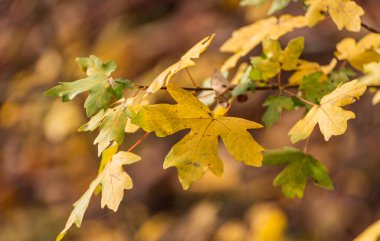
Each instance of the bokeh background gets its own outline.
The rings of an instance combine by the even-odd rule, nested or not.
[[[0,241],[42,241],[53,240],[63,227],[74,203],[82,194],[96,175],[99,162],[93,141],[97,133],[77,133],[76,129],[87,121],[83,110],[84,94],[65,104],[56,99],[43,96],[44,91],[62,81],[72,81],[83,76],[75,62],[76,57],[94,54],[105,60],[114,59],[119,67],[114,76],[128,78],[138,83],[147,84],[161,71],[174,62],[189,48],[205,36],[216,33],[216,38],[195,67],[189,69],[194,79],[200,83],[228,57],[217,50],[235,29],[266,16],[268,5],[259,8],[239,7],[237,0],[114,0],[110,1],[90,0],[0,0]],[[118,241],[204,241],[278,241],[282,240],[335,241],[351,240],[365,228],[380,217],[380,107],[370,105],[371,95],[367,93],[360,101],[349,107],[358,117],[350,123],[346,135],[332,138],[328,143],[324,142],[319,131],[315,132],[309,146],[309,152],[329,167],[335,186],[335,191],[327,191],[308,184],[304,199],[289,200],[283,197],[280,189],[272,186],[272,181],[281,168],[265,167],[259,169],[245,166],[232,160],[221,144],[220,151],[226,170],[221,179],[208,175],[188,191],[182,191],[174,168],[163,170],[162,163],[171,146],[183,136],[185,132],[163,139],[151,135],[134,152],[142,156],[143,160],[126,168],[134,181],[134,188],[127,192],[117,214],[100,208],[99,197],[93,197],[80,229],[72,228],[65,240]],[[280,39],[284,43],[294,36],[304,35],[306,39],[306,47],[302,58],[327,64],[333,56],[335,44],[345,36],[362,37],[367,31],[358,33],[338,32],[334,24],[327,20],[314,28],[298,30]],[[268,130],[254,130],[252,135],[266,148],[278,148],[291,145],[287,136],[288,129],[302,116],[302,110],[284,114],[280,123]],[[250,94],[248,102],[234,106],[230,114],[260,122],[264,109],[261,104],[270,91]],[[367,11],[364,20],[368,25],[380,28],[380,0],[362,0],[357,2]],[[300,3],[293,3],[283,12],[301,15],[304,11]],[[184,86],[192,86],[187,76],[181,72],[174,80]],[[131,146],[143,133],[127,136],[123,149]],[[155,95],[156,100],[167,99],[165,92]]]

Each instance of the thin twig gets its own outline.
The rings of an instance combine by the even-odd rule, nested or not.
[[[185,68],[185,70],[191,81],[194,86],[198,88],[199,87],[200,87],[195,81],[192,77],[192,76],[187,68]]]
[[[362,22],[361,25],[361,26],[367,30],[368,31],[374,33],[380,33],[380,31],[370,26],[369,26],[366,24]]]
[[[142,137],[135,142],[136,143],[132,145],[127,151],[128,152],[130,152],[131,151],[139,145],[141,144],[141,142],[152,132],[146,132]]]
[[[285,89],[283,91],[286,93],[295,97],[303,102],[312,106],[315,106],[318,105],[305,99],[300,96],[299,96],[296,94],[292,92]]]
[[[229,102],[229,106],[227,108],[226,112],[223,114],[226,115],[228,113],[236,101],[237,97],[233,97],[230,103]]]

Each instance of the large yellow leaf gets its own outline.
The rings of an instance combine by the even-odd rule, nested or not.
[[[336,57],[340,60],[348,60],[351,65],[357,69],[362,71],[365,64],[372,62],[376,62],[380,61],[380,34],[371,33],[367,35],[357,42],[352,38],[346,38],[339,42],[336,47],[337,51],[335,53]]]
[[[71,213],[64,228],[58,236],[57,235],[56,241],[60,241],[65,235],[70,227],[75,224],[79,228],[82,222],[84,214],[89,204],[92,195],[98,186],[102,185],[102,194],[101,205],[103,209],[106,206],[116,212],[123,197],[125,189],[132,189],[132,181],[129,175],[123,171],[122,165],[130,164],[140,160],[140,157],[130,152],[119,152],[115,155],[113,155],[112,160],[107,163],[104,168],[92,182],[87,190],[78,201],[74,203],[74,208]],[[109,158],[109,154],[114,153],[118,146],[114,145],[104,151],[107,160]]]
[[[214,37],[214,33],[213,35],[207,37],[203,39],[194,46],[187,52],[182,56],[180,60],[166,69],[156,77],[150,85],[147,90],[148,93],[154,93],[160,89],[164,84],[168,84],[169,80],[173,77],[172,76],[181,70],[187,68],[187,67],[195,65],[195,62],[191,59],[199,58],[200,54],[205,51],[210,44]]]
[[[347,120],[355,118],[355,114],[353,112],[345,110],[339,107],[354,103],[366,90],[366,85],[358,80],[353,80],[338,87],[332,92],[321,99],[320,105],[316,105],[307,113],[305,117],[296,123],[289,132],[290,140],[294,143],[307,138],[311,133],[317,123],[326,141],[328,141],[332,135],[342,135],[347,130]]]
[[[308,23],[310,27],[314,26],[317,23],[325,18],[324,12],[328,11],[332,19],[337,26],[339,30],[346,28],[347,30],[356,32],[360,31],[361,23],[360,16],[364,15],[364,10],[358,5],[354,1],[348,0],[307,0],[306,3],[309,7],[306,16]]]
[[[257,46],[265,39],[277,39],[296,28],[299,28],[307,26],[307,22],[304,16],[299,16],[283,15],[278,19],[275,17],[271,17],[266,19],[260,20],[250,25],[241,28],[233,32],[233,36],[223,44],[220,49],[223,52],[229,52],[234,54],[226,60],[221,69],[221,71],[225,71],[234,67],[240,58],[247,54]]]
[[[188,189],[193,182],[202,178],[207,169],[210,169],[215,175],[220,176],[223,171],[223,165],[221,160],[218,155],[218,136],[220,136],[229,152],[236,160],[241,161],[248,165],[255,166],[261,166],[263,148],[258,144],[254,140],[247,130],[262,127],[260,124],[240,118],[227,117],[214,114],[209,108],[188,92],[178,87],[172,85],[168,85],[168,91],[178,104],[175,105],[163,104],[143,106],[140,112],[133,118],[132,122],[141,127],[148,132],[155,131],[157,136],[162,137],[172,134],[184,129],[192,129],[181,141],[174,145],[165,159],[164,168],[175,166],[177,167],[180,181],[185,189]]]
[[[362,233],[357,237],[353,240],[356,241],[377,241],[380,236],[380,220],[378,220],[378,221],[374,223],[369,227]]]

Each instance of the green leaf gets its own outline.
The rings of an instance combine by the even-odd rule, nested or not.
[[[273,0],[272,4],[268,12],[269,15],[273,14],[273,13],[282,9],[286,7],[287,7],[291,0]]]
[[[281,58],[280,56],[280,61],[282,64],[282,69],[287,71],[294,70],[297,68],[298,61],[303,51],[304,47],[304,37],[300,37],[290,40],[287,46],[282,53]]]
[[[324,96],[331,92],[336,88],[338,83],[334,83],[327,80],[323,80],[322,77],[323,77],[323,73],[319,72],[317,72],[310,75],[304,77],[301,81],[300,87],[299,89],[304,91],[303,96],[303,98],[312,102],[315,103],[319,104],[323,96]]]
[[[92,131],[99,127],[103,118],[104,114],[104,110],[102,108],[96,115],[92,116],[89,122],[81,126],[78,130],[78,132],[91,131]]]
[[[248,91],[246,90],[252,90],[256,87],[250,78],[250,73],[252,69],[252,68],[250,65],[245,71],[239,82],[234,88],[232,91],[232,95],[233,97],[244,94]]]
[[[122,97],[122,92],[124,88],[131,88],[131,81],[120,79],[114,81],[109,75],[118,67],[114,61],[102,62],[102,60],[92,54],[89,58],[77,58],[78,65],[86,72],[87,78],[82,79],[72,82],[61,82],[60,85],[54,87],[45,92],[45,95],[49,96],[62,97],[62,101],[68,101],[73,99],[76,95],[89,90],[89,94],[84,104],[87,116],[90,117],[97,113],[100,109],[104,109],[108,106],[112,96],[114,95],[118,99]]]
[[[263,163],[266,165],[276,165],[289,164],[281,173],[280,172],[273,182],[274,186],[282,186],[282,190],[286,197],[291,198],[297,197],[302,199],[308,179],[311,178],[314,184],[329,190],[334,189],[333,184],[328,174],[328,169],[320,162],[309,155],[297,149],[288,147],[280,150],[273,150],[265,152]]]
[[[251,59],[251,63],[253,67],[250,76],[253,80],[265,80],[265,81],[275,76],[281,71],[281,67],[279,62],[277,60],[267,59],[266,59],[262,57],[252,57]]]
[[[241,6],[254,5],[260,5],[268,1],[269,0],[241,0],[240,3]]]
[[[279,96],[269,96],[264,103],[263,106],[268,108],[267,109],[262,118],[262,120],[267,128],[271,127],[274,124],[279,121],[283,109],[288,110],[292,110],[295,108],[291,97]]]
[[[343,68],[338,70],[330,72],[329,81],[331,82],[338,83],[336,84],[344,83],[350,81],[351,78],[356,76],[356,73],[351,69],[347,68]]]
[[[114,141],[120,146],[124,140],[124,132],[127,120],[127,112],[123,102],[117,106],[113,108],[108,109],[105,113],[101,122],[99,135],[95,138],[94,144],[98,144],[98,156]]]

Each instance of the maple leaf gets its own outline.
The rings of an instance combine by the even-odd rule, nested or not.
[[[297,85],[301,83],[301,81],[304,77],[314,73],[319,72],[323,73],[322,81],[327,79],[327,75],[334,69],[337,63],[337,59],[333,58],[328,65],[322,66],[319,65],[319,63],[306,61],[307,60],[299,60],[297,65],[296,70],[290,77],[289,80],[289,84],[293,85]]]
[[[366,64],[364,67],[364,73],[367,75],[362,76],[360,79],[361,81],[367,85],[380,85],[380,62],[374,62],[372,63]],[[378,103],[380,103],[380,90],[377,90],[372,100],[372,104],[374,105]]]
[[[332,19],[337,26],[339,30],[346,28],[347,30],[356,32],[360,31],[361,23],[360,17],[364,14],[364,10],[358,5],[354,1],[348,0],[306,0],[306,4],[310,6],[309,7],[305,15],[307,19],[309,27],[313,26],[317,23],[325,18],[325,12],[329,12]]]
[[[90,117],[97,113],[99,110],[107,107],[113,94],[116,98],[121,98],[121,93],[124,88],[132,88],[132,84],[129,80],[121,79],[111,79],[110,75],[117,67],[116,63],[112,60],[104,63],[97,57],[92,55],[88,58],[77,58],[76,61],[86,73],[87,77],[73,82],[61,82],[60,85],[54,87],[43,93],[48,96],[62,97],[62,101],[68,101],[73,99],[76,95],[89,90],[89,94],[84,104],[87,116]]]
[[[274,124],[279,120],[283,109],[288,110],[293,110],[295,107],[292,98],[284,96],[269,96],[264,103],[263,106],[268,108],[267,109],[262,118],[262,120],[267,128],[271,127]]]
[[[303,119],[297,122],[288,133],[293,144],[301,140],[306,139],[311,133],[317,123],[318,123],[325,140],[328,141],[332,135],[342,135],[347,130],[347,120],[356,118],[353,112],[345,110],[339,107],[353,103],[365,92],[366,88],[365,84],[357,80],[353,80],[338,87],[332,92],[321,99],[320,105],[313,106]]]
[[[210,44],[213,39],[215,35],[214,33],[213,35],[206,37],[199,42],[183,55],[180,60],[166,69],[156,77],[153,81],[149,86],[147,90],[148,93],[154,93],[160,89],[163,85],[168,84],[173,75],[182,70],[188,67],[196,65],[195,64],[195,62],[191,59],[199,58],[200,54],[205,51]]]
[[[126,108],[123,102],[118,105],[112,108],[107,109],[102,118],[100,123],[100,127],[99,135],[95,138],[94,144],[98,144],[98,156],[114,141],[120,146],[124,140],[124,133],[127,120],[127,113]],[[95,124],[99,125],[98,119],[96,119],[97,123]]]
[[[289,71],[290,70],[296,69],[299,58],[303,50],[304,46],[304,40],[303,36],[298,38],[292,39],[284,50],[282,50],[280,44],[277,40],[269,39],[263,41],[263,52],[262,56],[258,57],[252,57],[251,61],[253,68],[250,77],[254,80],[263,80],[265,81],[277,75],[281,70],[281,69]]]
[[[310,75],[304,77],[301,82],[299,89],[304,91],[303,92],[303,98],[312,102],[315,103],[319,104],[322,97],[329,93],[335,89],[339,83],[340,82],[334,82],[327,80],[323,80],[323,73],[321,72],[317,72]]]
[[[221,68],[222,71],[225,71],[234,67],[240,58],[246,55],[257,46],[265,39],[277,39],[296,28],[299,28],[307,26],[306,18],[302,16],[283,15],[278,19],[275,17],[271,17],[266,19],[260,20],[250,25],[241,28],[233,32],[233,36],[223,44],[220,49],[223,52],[229,52],[234,54],[231,57],[227,59]]]
[[[106,160],[105,163],[107,163],[104,168],[92,182],[86,192],[74,203],[74,207],[68,219],[64,228],[57,237],[55,241],[60,241],[64,237],[71,226],[75,224],[79,228],[82,222],[84,214],[88,206],[92,196],[98,186],[101,185],[102,191],[101,207],[103,208],[106,206],[116,212],[120,203],[123,198],[125,188],[126,189],[131,189],[133,185],[130,176],[123,170],[122,165],[131,164],[142,159],[138,156],[129,152],[119,152],[113,156],[110,153],[114,154],[114,150],[117,150],[117,146],[111,146],[111,152],[104,156],[102,159],[109,159],[112,157],[112,160]]]
[[[313,183],[329,190],[333,190],[333,184],[328,174],[328,169],[320,162],[309,155],[297,149],[288,147],[280,150],[271,150],[264,153],[264,157],[263,164],[268,165],[278,165],[289,164],[273,181],[274,186],[282,186],[282,190],[286,197],[293,198],[295,197],[302,198],[309,176],[313,181]]]
[[[202,178],[207,169],[210,169],[215,175],[220,176],[223,172],[223,165],[218,153],[218,136],[220,136],[229,152],[236,160],[244,162],[246,165],[257,166],[261,166],[263,148],[258,144],[254,140],[247,130],[262,127],[260,124],[239,118],[220,116],[213,113],[209,108],[188,92],[180,88],[173,85],[168,85],[168,91],[178,105],[161,104],[144,106],[131,121],[148,132],[155,131],[157,136],[162,137],[172,134],[184,129],[192,129],[181,141],[174,145],[165,159],[164,164],[165,169],[173,166],[177,167],[180,181],[184,189],[188,189],[193,182]]]
[[[336,45],[336,49],[335,56],[340,60],[348,60],[351,65],[358,70],[363,71],[364,65],[365,65],[371,62],[376,62],[380,61],[380,34],[370,33],[357,42],[352,38],[346,38],[341,41]]]

